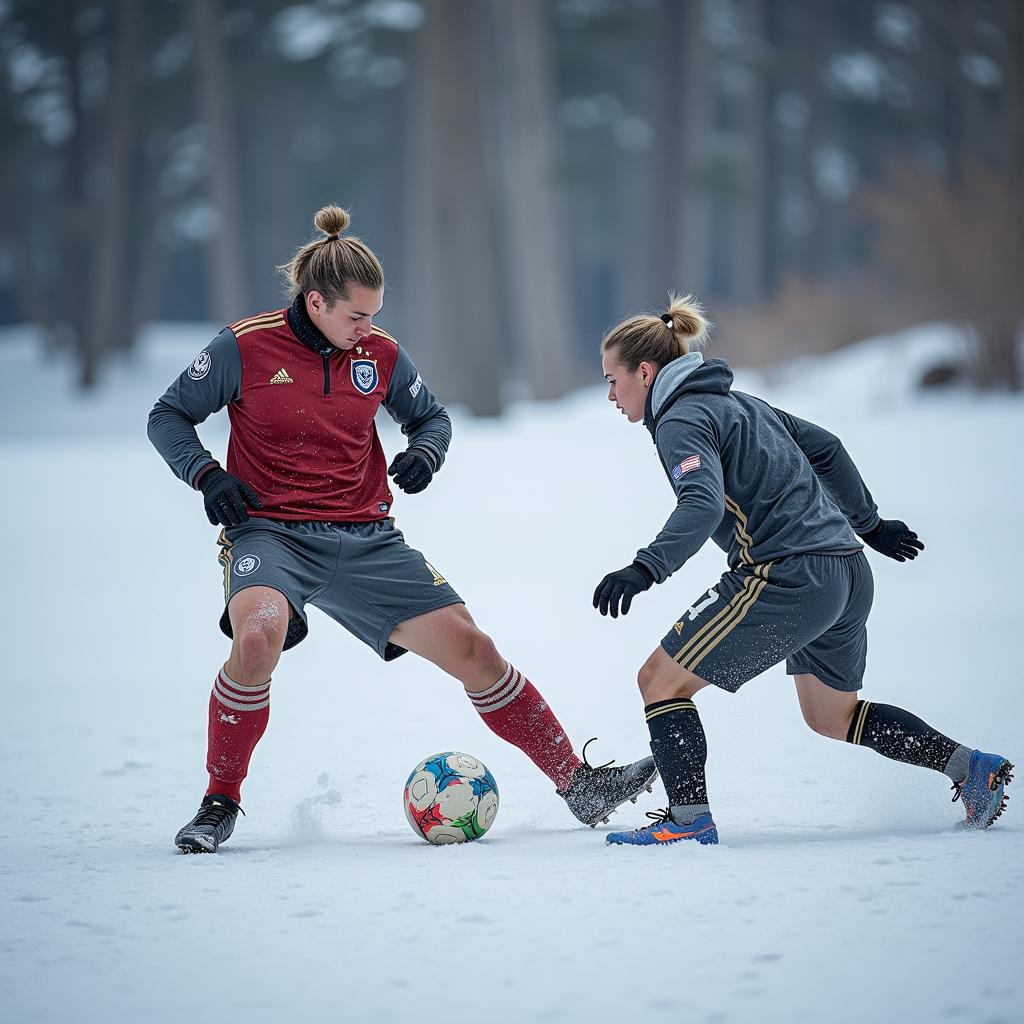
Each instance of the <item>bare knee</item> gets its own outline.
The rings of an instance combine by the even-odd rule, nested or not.
[[[811,730],[820,735],[837,740],[846,740],[853,712],[852,708],[848,710],[841,708],[833,709],[826,712],[819,709],[802,708],[804,720]]]
[[[442,631],[445,641],[445,669],[468,685],[489,685],[499,678],[506,669],[506,663],[498,651],[492,639],[478,628],[467,609],[463,605],[442,610],[443,622]]]
[[[664,700],[676,698],[690,698],[708,683],[677,664],[660,648],[651,655],[638,672],[637,681],[645,705]]]
[[[814,674],[797,674],[794,679],[802,714],[807,725],[817,734],[838,740],[845,740],[857,705],[857,693],[837,690],[827,685]]]
[[[283,637],[279,638],[272,632],[259,625],[250,626],[246,624],[235,636],[230,658],[228,672],[235,681],[243,685],[256,685],[269,679],[277,664],[283,645]]]
[[[228,674],[241,685],[257,685],[269,679],[279,660],[287,632],[289,610],[275,607],[258,607],[248,611],[233,625],[234,639],[228,665]]]
[[[469,623],[460,630],[458,640],[460,661],[464,664],[465,678],[497,680],[505,670],[506,664],[491,638],[480,630],[475,624]]]
[[[656,670],[651,666],[650,662],[646,662],[640,669],[637,675],[637,684],[645,704],[652,703],[651,693],[653,692],[656,684],[657,674]]]

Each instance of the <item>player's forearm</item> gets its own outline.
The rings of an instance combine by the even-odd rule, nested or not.
[[[433,469],[435,473],[442,465],[451,442],[452,434],[452,426],[450,418],[446,410],[438,405],[436,411],[426,419],[412,426],[402,427],[408,439],[407,448],[417,448],[428,452],[434,461]]]
[[[201,470],[215,461],[210,453],[201,442],[194,426],[185,415],[169,406],[161,398],[150,412],[147,431],[149,439],[177,477],[192,486]]]
[[[822,485],[832,500],[849,521],[855,532],[860,533],[867,532],[879,523],[877,507],[854,462],[838,438],[828,434],[832,442],[817,454],[811,464]]]
[[[712,534],[722,515],[722,510],[716,510],[707,504],[684,500],[680,502],[652,543],[638,551],[635,559],[652,573],[656,582],[661,583],[676,571],[700,549]]]
[[[806,457],[827,494],[849,521],[856,533],[867,532],[878,523],[877,507],[854,462],[838,437],[820,426],[776,409],[777,414]]]

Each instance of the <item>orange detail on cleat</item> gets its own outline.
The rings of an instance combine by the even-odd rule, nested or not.
[[[704,829],[695,830],[688,832],[675,832],[667,829],[657,830],[652,832],[653,837],[661,841],[670,841],[676,839],[690,838],[696,835]]]

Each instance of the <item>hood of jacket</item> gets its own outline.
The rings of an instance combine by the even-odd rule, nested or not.
[[[659,419],[685,394],[696,393],[728,394],[734,378],[732,370],[723,359],[704,360],[700,351],[686,354],[661,367],[648,393],[644,414],[644,424],[654,436]]]

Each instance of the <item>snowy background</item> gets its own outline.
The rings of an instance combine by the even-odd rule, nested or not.
[[[5,588],[0,669],[0,1021],[336,1020],[406,1021],[459,1016],[497,1021],[886,1021],[1011,1022],[1024,1020],[1024,800],[1011,785],[1009,811],[985,834],[962,834],[945,778],[815,736],[802,724],[792,683],[776,668],[735,695],[706,691],[698,698],[710,745],[709,789],[723,844],[715,848],[613,849],[571,817],[544,777],[481,724],[456,683],[411,655],[389,666],[313,609],[310,639],[283,659],[275,675],[270,731],[256,751],[237,832],[219,856],[180,856],[171,841],[204,792],[205,702],[228,645],[217,629],[222,575],[200,497],[175,481],[144,436],[149,406],[213,332],[155,329],[133,364],[115,368],[91,398],[73,397],[70,366],[43,358],[29,336],[9,330],[0,341],[0,458]],[[543,690],[578,746],[595,734],[594,760],[639,758],[649,743],[634,674],[667,627],[724,569],[722,554],[709,546],[666,585],[640,597],[626,620],[602,620],[589,605],[595,583],[651,537],[671,508],[671,496],[645,430],[625,424],[596,387],[553,405],[516,407],[503,421],[481,422],[456,414],[452,457],[428,491],[395,501],[399,526],[457,588],[497,646]],[[937,353],[956,353],[956,334],[931,326],[736,383],[840,434],[886,515],[906,519],[928,545],[918,562],[905,566],[871,555],[877,587],[865,697],[906,706],[963,742],[1022,761],[1021,595],[1012,545],[1024,496],[1020,457],[1024,402],[956,390],[919,396],[912,384]],[[401,812],[402,784],[420,758],[448,748],[479,755],[497,777],[502,804],[489,836],[462,848],[431,848],[413,835]],[[612,822],[630,828],[665,800],[661,788]],[[201,430],[215,453],[224,451],[226,416]],[[401,440],[388,421],[382,425],[389,454]]]

